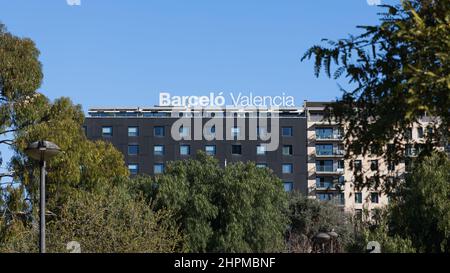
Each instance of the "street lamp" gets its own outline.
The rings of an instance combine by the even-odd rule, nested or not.
[[[317,234],[313,237],[321,244],[322,249],[322,253],[325,253],[325,243],[329,241],[330,241],[331,237],[329,234],[322,232],[321,232]]]
[[[329,235],[331,239],[330,242],[330,249],[331,247],[330,252],[333,253],[334,253],[333,248],[333,243],[336,242],[337,237],[338,239],[338,235],[334,230],[330,230],[332,231],[328,232],[328,236]]]
[[[40,253],[46,253],[45,230],[45,213],[46,209],[45,202],[45,187],[46,161],[57,155],[61,150],[57,145],[51,142],[47,141],[36,141],[38,142],[31,143],[24,152],[31,158],[40,161]]]

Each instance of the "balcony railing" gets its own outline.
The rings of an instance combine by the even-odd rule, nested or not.
[[[338,168],[335,166],[330,166],[316,165],[316,172],[333,173],[342,173],[344,170],[342,168]]]
[[[345,155],[345,151],[343,150],[332,150],[334,151],[328,150],[316,150],[316,156],[343,156]]]
[[[319,189],[329,189],[334,188],[334,185],[336,185],[332,182],[316,182],[316,188]]]
[[[342,140],[343,138],[342,134],[316,134],[316,140]]]

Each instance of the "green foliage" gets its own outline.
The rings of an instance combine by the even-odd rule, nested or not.
[[[450,161],[447,155],[435,153],[431,156],[426,158],[414,168],[413,173],[406,178],[406,183],[399,190],[398,197],[394,200],[390,220],[390,225],[395,233],[401,236],[410,238],[415,248],[421,252],[449,252],[450,247]]]
[[[155,182],[156,187],[150,187],[155,190],[147,196],[155,196],[156,208],[166,208],[172,211],[186,237],[189,252],[275,252],[283,250],[283,235],[288,221],[283,213],[286,207],[286,198],[281,181],[273,174],[267,170],[258,168],[253,164],[236,163],[230,164],[225,168],[221,168],[216,160],[201,153],[196,160],[177,161],[170,164],[164,174],[156,177]]]
[[[353,244],[354,236],[354,230],[351,219],[351,215],[344,212],[341,209],[330,203],[322,202],[307,197],[298,192],[293,192],[289,197],[289,207],[287,214],[290,220],[290,228],[287,235],[287,243],[290,252],[295,252],[308,253],[314,251],[314,236],[321,232],[327,232],[334,231],[339,235],[337,239],[337,244],[334,249],[335,252],[343,252],[347,246]]]
[[[28,103],[26,107],[18,107],[16,118],[21,124],[27,122],[33,124],[25,127],[15,133],[15,146],[16,154],[12,161],[12,165],[16,173],[15,179],[22,182],[34,199],[37,192],[39,173],[38,162],[29,159],[24,152],[28,144],[43,139],[55,142],[64,152],[47,163],[48,172],[47,181],[49,195],[56,199],[63,198],[65,194],[73,188],[83,188],[87,190],[92,190],[103,183],[112,183],[114,179],[122,179],[128,177],[128,172],[123,161],[123,155],[109,143],[99,141],[93,142],[87,140],[82,130],[84,116],[80,105],[75,105],[67,98],[60,98],[51,103],[43,96],[39,94],[38,98]]]
[[[5,26],[0,21],[0,144],[12,145],[12,139],[6,139],[3,135],[9,132],[13,132],[15,129],[13,118],[16,104],[26,100],[33,96],[35,92],[40,86],[43,78],[41,64],[38,59],[39,52],[32,40],[25,38],[20,38],[15,36],[8,32]],[[0,153],[0,163],[3,161]]]
[[[41,66],[38,60],[39,53],[31,40],[18,38],[7,32],[3,25],[0,25],[0,144],[6,144],[12,147],[16,153],[9,165],[14,172],[12,179],[15,186],[0,187],[0,252],[37,252],[37,235],[39,187],[39,173],[38,162],[28,158],[24,152],[27,146],[34,141],[45,140],[54,142],[63,150],[60,154],[47,163],[47,201],[48,237],[49,251],[64,252],[66,242],[79,239],[85,252],[162,252],[183,251],[182,237],[171,220],[171,214],[166,210],[159,210],[155,213],[150,205],[142,199],[138,191],[129,188],[128,170],[125,166],[122,154],[109,143],[100,141],[93,142],[87,140],[82,129],[84,116],[80,105],[74,105],[69,98],[60,98],[52,102],[42,95],[36,92],[42,80]],[[3,139],[12,135],[14,139]]]
[[[368,242],[374,241],[380,243],[382,253],[415,253],[416,251],[412,243],[409,239],[405,239],[398,235],[389,235],[386,225],[381,225],[372,230],[367,229],[362,231],[361,235],[364,243],[363,246],[367,246]],[[364,251],[364,247],[360,249]]]
[[[17,37],[8,32],[5,26],[0,23],[0,98],[4,101],[13,101],[24,96],[33,94],[35,90],[39,88],[43,77],[41,69],[41,65],[38,59],[40,53],[31,39]]]
[[[404,234],[399,235],[394,233],[389,224],[389,220],[391,216],[391,208],[384,208],[386,209],[379,210],[371,221],[355,221],[355,226],[356,230],[354,243],[348,246],[348,250],[351,252],[363,253],[368,251],[367,246],[369,242],[379,242],[381,249],[379,250],[383,253],[415,253],[416,251],[410,239]]]
[[[305,53],[303,60],[315,57],[315,73],[317,77],[322,69],[328,77],[339,78],[343,76],[349,80],[349,90],[343,89],[343,97],[328,107],[328,116],[346,124],[346,145],[349,151],[348,155],[369,153],[372,146],[383,147],[390,143],[397,149],[379,150],[378,154],[386,154],[389,159],[398,163],[404,155],[404,132],[425,114],[441,119],[431,124],[434,128],[434,133],[426,135],[427,143],[423,148],[423,154],[429,154],[436,144],[443,140],[448,142],[450,123],[450,1],[420,0],[404,0],[400,6],[384,6],[388,11],[382,14],[381,23],[375,26],[361,26],[363,34],[336,41],[325,40],[330,46],[313,46]],[[336,67],[333,75],[333,63]]]
[[[140,196],[132,195],[127,187],[123,186],[106,187],[96,192],[78,191],[71,195],[58,211],[57,215],[48,216],[47,233],[47,252],[67,253],[66,244],[72,241],[80,242],[82,253],[133,253],[140,252],[144,253],[183,252],[183,237],[172,220],[170,212],[163,210],[156,212]],[[0,238],[0,252],[36,252],[38,244],[38,229],[30,223],[22,221],[8,221],[8,229],[1,229],[4,233]],[[0,222],[5,220],[0,217]]]

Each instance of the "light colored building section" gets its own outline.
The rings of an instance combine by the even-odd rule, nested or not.
[[[324,111],[327,103],[317,102],[305,102],[305,108],[307,119],[308,191],[310,197],[325,201],[330,201],[341,207],[346,211],[353,213],[359,217],[370,217],[376,208],[381,208],[387,205],[389,198],[383,191],[388,179],[402,178],[409,169],[413,157],[417,156],[421,146],[424,142],[424,135],[432,133],[432,124],[437,122],[430,118],[425,117],[405,133],[405,160],[397,164],[389,163],[382,157],[372,155],[345,157],[344,136],[344,125],[324,119]],[[358,188],[357,177],[364,177],[365,181],[371,181],[377,176],[381,178],[378,184],[374,182],[371,187]],[[355,170],[359,170],[356,174],[363,174],[355,176]]]

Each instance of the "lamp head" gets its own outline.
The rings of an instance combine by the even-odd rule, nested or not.
[[[60,153],[61,150],[56,144],[49,141],[38,141],[30,144],[25,151],[25,152],[29,157],[39,161],[43,160],[46,161],[50,159]]]

